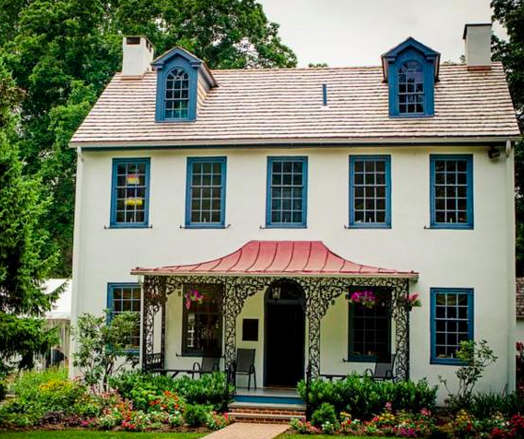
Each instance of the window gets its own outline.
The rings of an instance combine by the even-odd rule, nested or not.
[[[354,361],[378,361],[389,362],[391,355],[391,329],[390,302],[391,292],[387,289],[363,287],[359,288],[355,287],[350,292],[369,290],[373,292],[377,300],[376,305],[370,308],[354,303],[349,303],[349,360]]]
[[[391,193],[390,160],[390,156],[350,156],[349,167],[350,167],[349,180],[349,223],[350,227],[361,228],[387,228],[391,226]]]
[[[140,313],[141,309],[141,289],[138,283],[110,283],[108,286],[108,291],[107,308],[110,312],[109,319],[122,312],[128,311]],[[130,342],[130,347],[134,350],[138,350],[140,345],[140,324],[138,324],[135,330],[131,335]]]
[[[189,74],[182,69],[175,67],[167,76],[165,90],[165,119],[188,119],[189,95]]]
[[[140,159],[113,159],[112,193],[111,202],[111,214],[110,223],[111,227],[148,227],[149,191],[149,175],[150,161],[146,158]]]
[[[268,157],[268,177],[266,227],[306,227],[307,203],[307,157]]]
[[[217,357],[221,356],[222,348],[222,312],[221,308],[222,298],[222,291],[220,286],[216,285],[184,285],[183,312],[183,332],[182,347],[183,355],[206,356]],[[203,298],[199,301],[192,301],[190,298],[193,291],[197,291]]]
[[[473,339],[473,289],[431,288],[431,363],[454,364],[460,363],[455,354],[459,348],[462,341]]]
[[[188,158],[187,167],[186,220],[186,227],[224,227],[225,221],[225,193],[226,171],[226,157],[220,157],[218,158]]]
[[[473,229],[473,160],[471,155],[430,155],[431,191],[431,228],[450,228]]]
[[[398,85],[399,109],[399,114],[424,114],[424,76],[422,66],[418,61],[410,61],[403,64],[399,71]]]

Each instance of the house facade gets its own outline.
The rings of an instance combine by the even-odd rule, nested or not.
[[[83,313],[138,311],[142,317],[134,341],[143,369],[189,369],[204,357],[218,357],[221,369],[234,363],[238,348],[255,349],[255,373],[258,386],[293,386],[309,370],[313,375],[362,373],[376,362],[394,362],[395,376],[438,383],[438,375],[452,380],[459,364],[455,353],[462,339],[487,340],[499,359],[482,379],[481,388],[494,391],[514,388],[515,298],[514,249],[513,144],[520,136],[501,64],[490,62],[490,25],[467,25],[464,32],[466,65],[441,64],[440,53],[410,38],[381,56],[378,67],[210,70],[202,60],[178,47],[153,60],[153,48],[145,37],[125,37],[123,44],[123,70],[116,74],[70,142],[78,153],[73,274],[73,321]],[[412,306],[416,293],[421,306]]]

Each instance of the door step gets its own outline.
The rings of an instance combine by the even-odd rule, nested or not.
[[[279,423],[288,424],[291,420],[296,418],[301,419],[305,417],[305,406],[298,404],[285,404],[263,403],[246,403],[236,402],[229,405],[228,418],[233,422],[268,423]]]

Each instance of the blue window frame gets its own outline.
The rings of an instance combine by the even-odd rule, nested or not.
[[[305,228],[307,225],[307,157],[268,157],[267,180],[266,221],[266,227],[285,228]]]
[[[149,158],[124,158],[122,159],[113,159],[112,168],[112,184],[110,226],[115,228],[144,227],[148,227],[149,215],[149,191],[150,169],[150,162]]]
[[[107,303],[108,315],[108,322],[117,314],[128,311],[141,313],[141,289],[139,283],[108,283]],[[130,336],[130,350],[138,351],[140,344],[140,323],[138,325]]]
[[[390,156],[384,155],[360,155],[349,157],[349,226],[355,228],[387,228],[391,227],[391,175]]]
[[[423,66],[417,61],[407,61],[399,69],[398,83],[399,115],[424,115],[424,79]]]
[[[431,363],[438,364],[460,364],[460,360],[456,357],[456,353],[459,348],[462,341],[473,340],[474,312],[473,293],[473,289],[459,288],[431,288],[430,292],[431,298]]]
[[[186,227],[199,228],[220,228],[225,226],[225,219],[226,157],[199,157],[195,158],[188,158],[187,163],[186,208]]]
[[[451,229],[472,229],[474,224],[473,217],[473,155],[430,155],[430,182],[431,228]]]
[[[169,119],[180,120],[188,118],[189,110],[189,96],[190,92],[189,85],[189,75],[183,68],[175,68],[169,72],[166,78],[164,101],[164,115],[165,119]]]

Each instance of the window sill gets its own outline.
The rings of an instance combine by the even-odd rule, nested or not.
[[[432,224],[428,227],[424,227],[427,229],[446,230],[474,230],[474,228],[473,224]]]
[[[152,229],[153,227],[152,225],[146,224],[135,224],[132,223],[128,224],[111,224],[108,226],[104,226],[104,229]]]
[[[461,361],[457,359],[437,358],[431,358],[430,363],[430,364],[435,365],[442,365],[457,366],[461,366],[465,364]]]
[[[354,223],[356,224],[350,224],[344,227],[347,229],[392,229],[391,224],[373,224],[375,223],[360,224]]]
[[[307,228],[307,224],[298,224],[288,223],[285,223],[281,224],[267,224],[263,227],[261,228],[270,229],[305,229]]]
[[[418,114],[389,114],[390,119],[391,118],[397,119],[401,119],[408,118],[406,119],[413,118],[430,118],[434,117],[434,114],[428,114],[420,113]]]
[[[347,359],[343,359],[345,363],[375,363],[376,361],[376,357],[372,356],[360,356],[350,355]]]
[[[223,224],[186,224],[182,227],[185,229],[225,229],[229,227],[229,225],[227,226]]]

